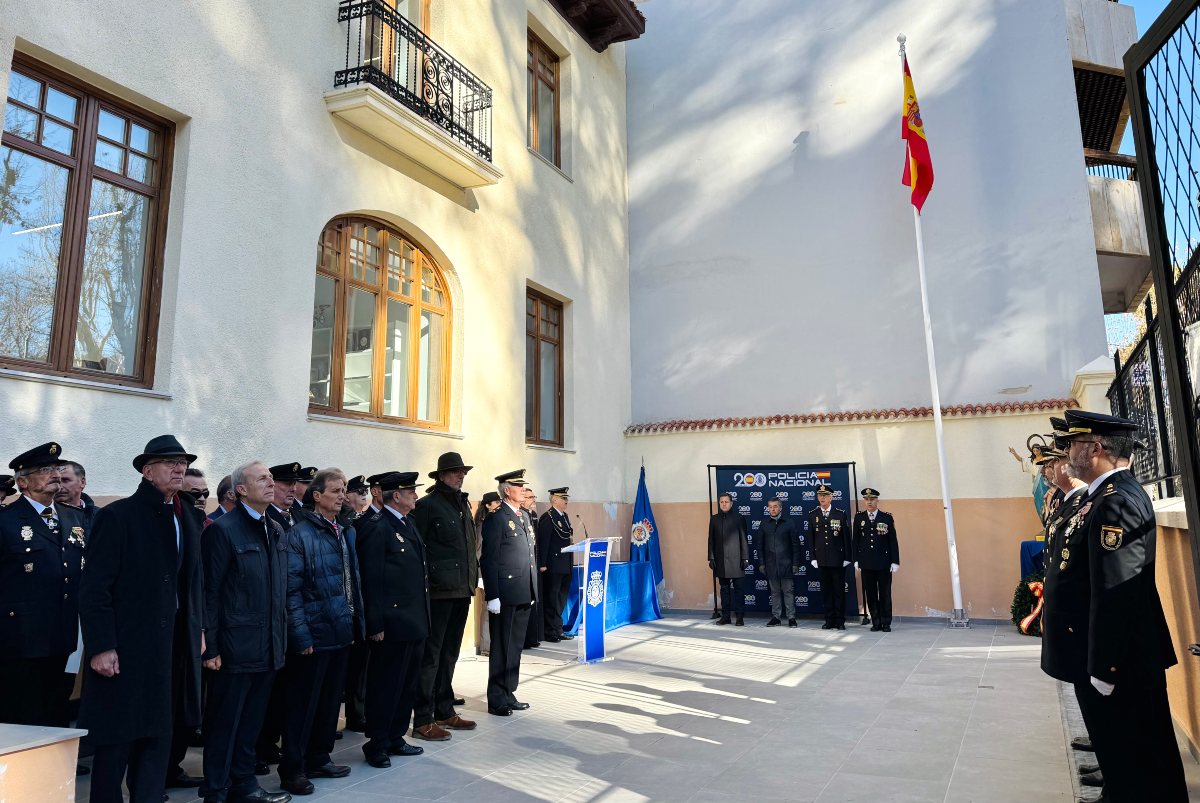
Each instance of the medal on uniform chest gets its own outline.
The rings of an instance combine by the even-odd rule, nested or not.
[[[32,563],[27,563],[23,565],[25,573],[33,573],[34,564]]]
[[[1062,559],[1067,560],[1070,556],[1070,552],[1069,548],[1063,548],[1061,554]]]
[[[80,568],[81,570],[85,567],[86,561],[85,557],[81,555],[80,562]]]
[[[71,532],[67,539],[69,543],[82,547],[84,544],[84,531],[82,527],[72,527]]]
[[[404,539],[401,534],[395,532],[395,536],[399,543],[405,543]]]
[[[834,519],[830,521],[830,525],[834,530],[840,529],[840,520]]]
[[[876,526],[876,530],[881,534],[887,534],[888,530],[888,524],[880,522]]]
[[[1066,561],[1062,561],[1059,566],[1060,571],[1064,570],[1067,566],[1067,562]]]
[[[20,534],[23,541],[31,541],[33,537],[32,526],[26,525],[21,528]]]
[[[511,530],[515,531],[516,527],[515,523],[511,520],[508,521],[508,526],[509,526]]]

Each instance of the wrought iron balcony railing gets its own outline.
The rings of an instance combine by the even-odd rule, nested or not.
[[[490,162],[492,157],[491,132],[492,90],[411,22],[382,0],[341,0],[338,10],[338,21],[346,24],[346,68],[335,72],[334,85],[338,87],[366,84],[374,86],[418,115],[430,121],[477,155]]]
[[[1117,179],[1136,181],[1137,177],[1135,157],[1117,153],[1112,153],[1090,149],[1085,149],[1085,162],[1088,175]]]

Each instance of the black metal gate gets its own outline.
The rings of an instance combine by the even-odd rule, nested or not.
[[[1120,410],[1141,420],[1158,455],[1137,472],[1142,482],[1178,477],[1180,482],[1165,482],[1167,493],[1183,493],[1187,507],[1192,554],[1200,587],[1200,496],[1198,492],[1197,395],[1195,386],[1200,377],[1200,94],[1196,83],[1200,75],[1200,0],[1173,0],[1142,38],[1125,54],[1125,73],[1137,154],[1137,170],[1147,229],[1157,316],[1147,308],[1147,336],[1139,346],[1144,352],[1137,370],[1118,371],[1118,382],[1135,383],[1147,403],[1147,410]],[[1136,394],[1114,393],[1112,397],[1115,409],[1131,400]]]

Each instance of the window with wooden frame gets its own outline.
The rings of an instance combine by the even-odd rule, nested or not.
[[[0,367],[66,376],[78,376],[118,384],[148,386],[152,384],[169,183],[173,128],[171,123],[115,99],[50,68],[18,56],[10,71],[0,144]]]
[[[311,411],[394,422],[430,429],[445,429],[448,421],[451,342],[451,303],[444,277],[434,260],[403,233],[379,221],[365,218],[342,218],[327,224],[318,242],[312,329],[309,402]]]
[[[561,166],[560,127],[559,105],[560,101],[559,80],[560,62],[558,56],[530,31],[528,37],[527,70],[528,146],[556,166]]]
[[[563,303],[528,288],[526,307],[526,441],[533,444],[563,446]]]

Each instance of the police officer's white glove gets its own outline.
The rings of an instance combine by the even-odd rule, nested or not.
[[[894,573],[898,572],[899,566],[898,564],[890,564],[890,573]]]
[[[482,578],[480,578],[477,582],[477,587],[480,589],[484,589],[484,583]]]
[[[860,568],[859,563],[860,562],[856,561],[854,563],[854,567],[857,571]]]
[[[850,565],[850,561],[843,561],[843,568],[844,568]]]
[[[812,559],[811,564],[814,568],[819,568],[819,565],[817,560],[813,560]]]
[[[488,600],[487,603],[487,610],[491,613],[496,614],[500,614],[500,601],[497,597],[496,599]]]
[[[1106,697],[1112,694],[1116,686],[1094,677],[1091,677],[1091,683],[1101,695]]]

